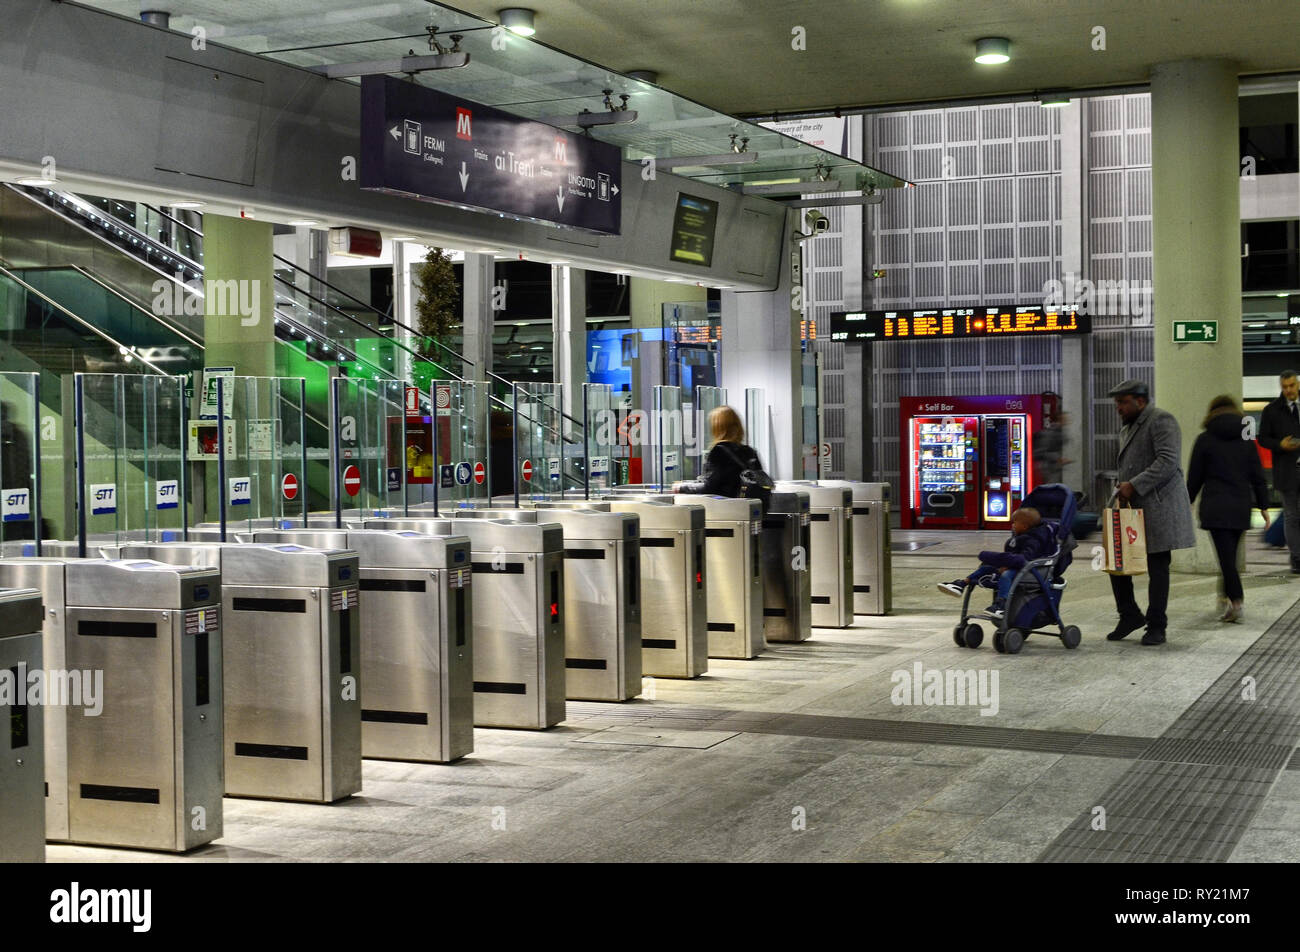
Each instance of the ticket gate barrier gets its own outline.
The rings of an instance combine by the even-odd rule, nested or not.
[[[890,484],[852,481],[850,485],[853,495],[854,586],[854,612],[862,614],[884,615],[892,611],[892,554],[890,532]]]
[[[0,738],[0,862],[42,863],[45,859],[44,703],[29,703],[27,695],[30,672],[42,671],[42,592],[32,588],[0,590],[0,672],[7,676],[9,697],[0,698],[0,717],[9,729]]]
[[[644,675],[671,678],[695,678],[708,670],[707,577],[705,554],[705,508],[700,505],[682,505],[609,497],[611,512],[636,514],[640,520],[640,602],[654,609],[643,613],[641,626],[642,670]]]
[[[220,573],[210,568],[171,565],[151,560],[83,559],[64,563],[66,663],[67,672],[102,673],[101,711],[96,717],[71,708],[66,719],[67,841],[78,843],[185,852],[222,836],[223,659]]]
[[[358,556],[350,550],[321,550],[294,544],[264,545],[232,543],[192,542],[123,546],[123,558],[139,554],[174,563],[210,565],[221,572],[225,687],[225,793],[230,796],[328,803],[350,796],[361,790],[360,650],[361,630],[358,597]]]
[[[562,527],[565,547],[564,589],[566,698],[620,702],[640,695],[642,686],[639,519],[633,514],[562,507],[554,508],[540,502],[537,509],[490,509],[466,511],[462,517],[499,519],[529,523],[556,523]]]
[[[561,527],[553,522],[533,524],[476,518],[444,519],[397,518],[368,521],[364,527],[469,537],[472,563],[474,707],[474,726],[543,730],[565,719],[565,682],[564,541]]]
[[[707,597],[707,624],[708,658],[748,659],[755,657],[764,649],[763,582],[761,555],[762,510],[758,499],[689,494],[674,497],[676,505],[702,505],[705,510]]]
[[[811,637],[811,602],[810,561],[812,554],[810,523],[810,495],[805,489],[777,489],[773,491],[767,514],[763,518],[762,551],[764,578],[763,608],[765,637],[768,642],[801,642]]]
[[[347,548],[358,553],[361,625],[362,754],[363,758],[444,763],[460,759],[473,751],[473,684],[471,558],[467,536],[436,536],[409,530],[288,529],[255,531],[253,542],[293,542],[318,548]]]
[[[808,492],[810,507],[810,554],[811,624],[818,627],[847,627],[853,624],[853,600],[854,556],[852,540],[852,491],[846,486],[832,486],[812,481],[777,482],[777,489],[789,488]]]

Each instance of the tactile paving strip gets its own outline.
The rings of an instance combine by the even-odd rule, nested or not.
[[[1257,813],[1281,770],[1296,765],[1294,754],[1300,735],[1300,607],[1298,603],[1273,625],[1210,686],[1090,809],[1068,826],[1038,858],[1044,862],[1225,862]]]

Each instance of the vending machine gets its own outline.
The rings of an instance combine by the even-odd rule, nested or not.
[[[906,528],[1008,529],[1012,513],[1037,483],[1033,469],[1032,438],[1043,423],[1043,396],[1021,396],[901,397],[900,406],[901,527]]]

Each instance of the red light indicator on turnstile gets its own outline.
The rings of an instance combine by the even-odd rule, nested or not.
[[[554,619],[558,618],[559,614],[559,610],[558,603],[552,602],[550,605],[550,617]]]
[[[697,571],[695,580],[697,585],[700,585],[702,582],[702,572]]]

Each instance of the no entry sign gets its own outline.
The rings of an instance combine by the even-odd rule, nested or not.
[[[298,493],[298,481],[294,473],[286,473],[282,480],[282,494],[286,500],[291,500],[295,499]]]
[[[533,472],[533,466],[531,460],[524,460],[521,470],[522,478],[525,482],[530,482]]]
[[[476,484],[482,484],[485,482],[486,472],[483,462],[479,461],[474,464],[473,476]]]
[[[345,492],[350,496],[355,496],[359,493],[361,485],[360,473],[358,467],[354,465],[348,465],[343,472],[343,484]]]

